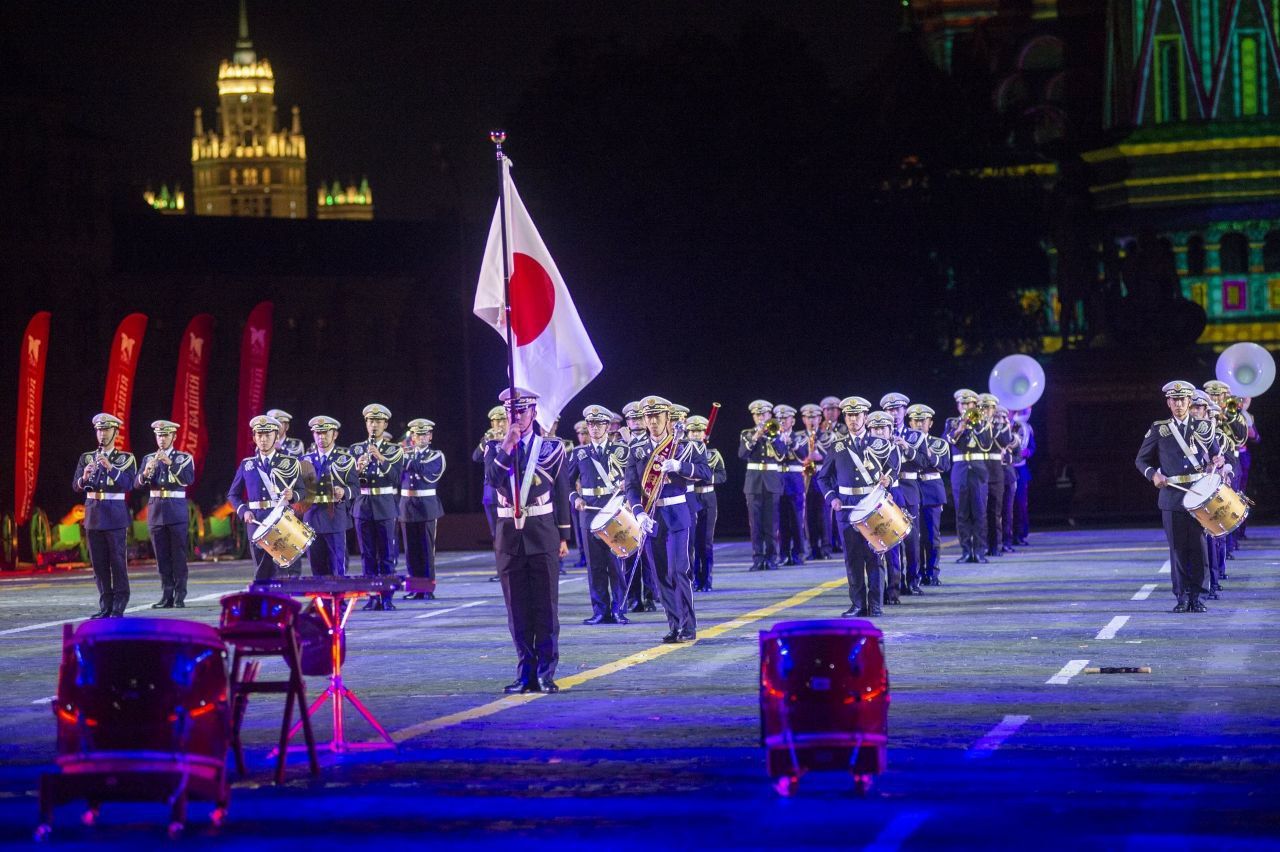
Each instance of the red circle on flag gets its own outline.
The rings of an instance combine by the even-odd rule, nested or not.
[[[552,317],[555,305],[555,292],[553,283],[545,268],[530,256],[519,252],[513,254],[514,262],[510,283],[512,318],[512,327],[517,345],[524,345],[538,338],[546,328]]]

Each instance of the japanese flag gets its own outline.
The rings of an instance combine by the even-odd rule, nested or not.
[[[602,364],[584,327],[564,281],[532,221],[510,177],[510,160],[503,159],[502,164],[507,200],[508,266],[510,273],[511,319],[514,350],[514,384],[539,394],[537,421],[548,430],[566,404],[602,370]],[[506,339],[500,200],[491,223],[474,302],[474,313]]]

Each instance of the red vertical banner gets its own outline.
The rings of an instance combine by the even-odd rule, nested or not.
[[[207,449],[207,427],[204,410],[204,400],[207,381],[207,364],[212,350],[214,318],[211,314],[199,314],[191,319],[181,339],[175,383],[171,419],[180,425],[174,443],[175,448],[192,456],[196,482],[200,478]]]
[[[102,410],[119,418],[122,422],[115,443],[116,447],[127,452],[131,450],[129,435],[130,414],[135,372],[145,333],[148,319],[145,314],[135,313],[125,317],[117,328],[112,344]]]
[[[272,302],[261,302],[250,312],[243,334],[240,359],[239,392],[236,427],[238,458],[246,458],[252,451],[252,439],[248,425],[249,419],[263,412],[272,329],[273,306]]]
[[[40,458],[40,437],[43,390],[51,316],[50,312],[38,312],[31,318],[24,334],[20,356],[15,466],[15,522],[20,526],[26,523],[31,514]]]

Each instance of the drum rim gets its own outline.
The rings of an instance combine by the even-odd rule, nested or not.
[[[126,619],[102,619],[84,622],[77,627],[72,640],[91,639],[95,641],[159,641],[172,643],[177,640],[202,643],[225,652],[226,646],[219,635],[216,627],[192,620],[138,617]]]
[[[759,631],[761,639],[776,638],[781,634],[794,635],[872,635],[883,639],[883,631],[866,619],[822,619],[820,620],[794,620],[777,623],[768,630]]]

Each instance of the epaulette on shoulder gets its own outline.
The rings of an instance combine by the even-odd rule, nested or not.
[[[1211,421],[1207,419],[1199,419],[1195,421],[1194,429],[1197,436],[1208,439],[1213,435],[1213,425]]]
[[[281,456],[281,460],[276,466],[283,474],[288,475],[298,470],[300,464],[298,459],[290,456]]]
[[[610,451],[613,458],[619,461],[625,461],[628,453],[628,445],[619,444],[619,445]]]

